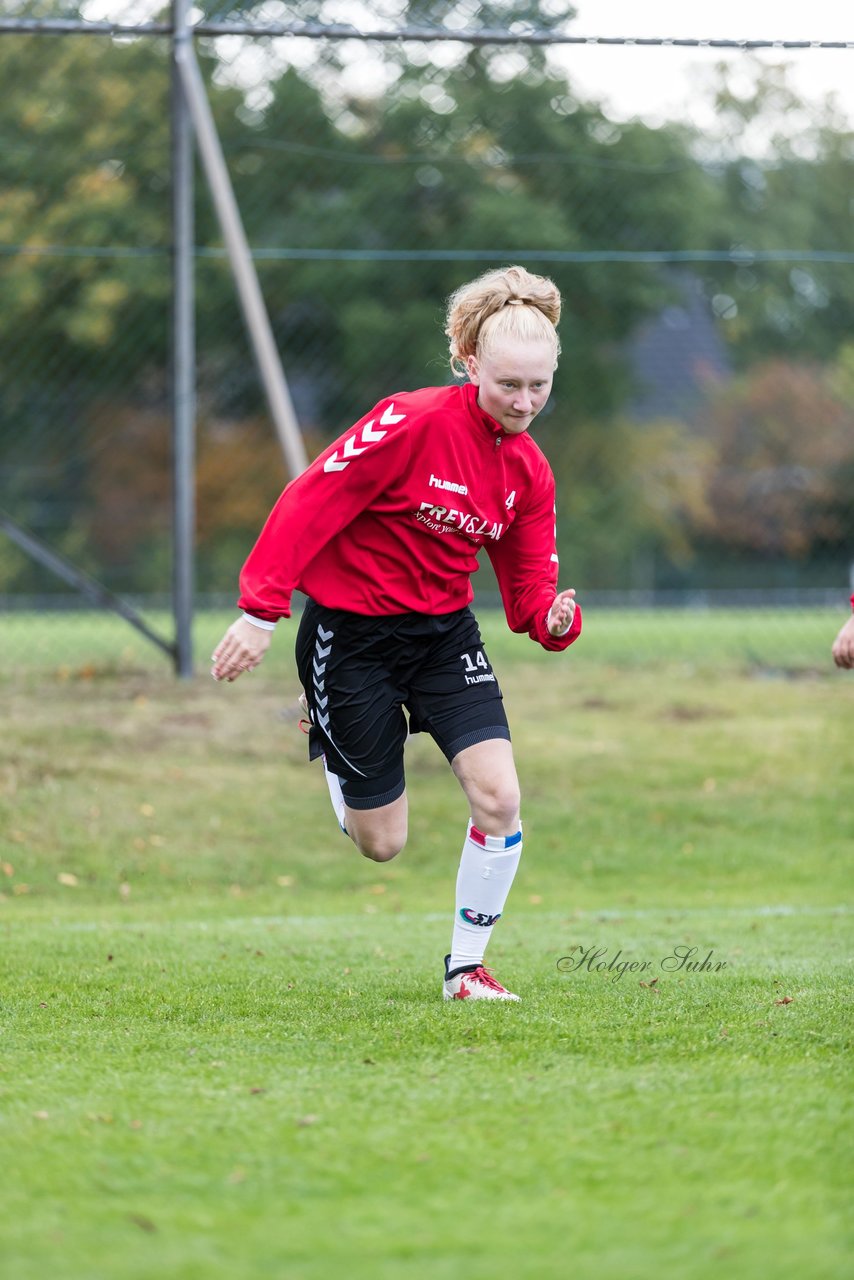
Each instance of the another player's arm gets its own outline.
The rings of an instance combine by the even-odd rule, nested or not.
[[[842,627],[836,637],[832,647],[832,655],[835,663],[839,668],[850,669],[854,668],[854,613]],[[854,607],[854,594],[851,598],[852,609]]]

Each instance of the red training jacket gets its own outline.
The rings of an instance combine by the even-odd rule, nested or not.
[[[555,485],[546,457],[528,433],[509,434],[477,404],[477,386],[469,384],[406,391],[385,399],[320,454],[281,494],[241,572],[239,607],[267,622],[290,616],[290,595],[296,587],[322,605],[373,617],[412,611],[435,616],[462,608],[472,601],[471,575],[478,570],[478,554],[484,546],[495,569],[509,626],[554,651],[565,649],[581,632],[581,611],[578,607],[568,634],[551,637],[545,620],[556,595],[558,564],[555,543]]]

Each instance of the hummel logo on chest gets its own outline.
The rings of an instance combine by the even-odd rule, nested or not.
[[[440,479],[431,473],[429,481],[429,486],[463,495],[467,495],[468,491],[465,484]]]

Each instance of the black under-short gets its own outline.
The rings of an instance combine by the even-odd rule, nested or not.
[[[308,743],[311,759],[324,753],[329,769],[340,777],[345,800],[352,809],[371,809],[390,803],[402,794],[405,786],[403,754],[407,733],[429,732],[450,762],[464,748],[489,739],[510,739],[502,695],[483,645],[477,622],[469,607],[436,617],[413,613],[374,617],[328,608],[308,600],[296,638],[296,664],[306,695],[312,722]]]

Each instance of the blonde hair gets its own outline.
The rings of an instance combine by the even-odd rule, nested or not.
[[[500,340],[525,341],[546,340],[554,346],[555,366],[561,349],[556,329],[561,314],[561,297],[557,286],[549,278],[529,273],[520,265],[487,272],[456,290],[448,300],[445,332],[449,339],[450,364],[455,376],[466,376],[466,360],[472,355],[480,359]]]

